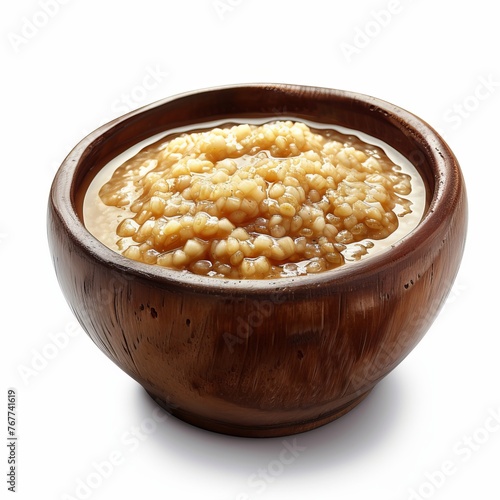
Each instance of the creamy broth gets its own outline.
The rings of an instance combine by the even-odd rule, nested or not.
[[[415,167],[397,151],[373,137],[346,128],[280,118],[273,120],[199,124],[196,128],[175,130],[149,138],[129,149],[104,166],[92,180],[84,198],[83,215],[86,228],[107,247],[134,260],[213,277],[263,279],[316,273],[368,258],[388,248],[418,225],[425,209],[425,186]]]

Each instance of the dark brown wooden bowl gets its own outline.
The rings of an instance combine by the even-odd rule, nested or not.
[[[452,285],[462,257],[467,227],[467,202],[463,178],[457,160],[441,137],[427,123],[401,108],[372,97],[338,90],[279,84],[256,84],[216,88],[188,93],[157,102],[108,123],[83,139],[64,160],[53,182],[48,209],[48,237],[56,273],[64,295],[83,328],[105,354],[146,389],[156,401],[175,416],[203,428],[234,435],[262,437],[292,434],[316,428],[348,412],[415,347],[436,317]],[[211,120],[288,116],[356,129],[383,140],[408,158],[419,170],[427,187],[428,205],[420,225],[388,250],[339,269],[297,278],[236,281],[197,276],[132,261],[105,247],[84,228],[81,216],[84,179],[129,147],[159,132]]]

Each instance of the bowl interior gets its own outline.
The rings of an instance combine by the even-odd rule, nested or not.
[[[417,246],[424,244],[427,237],[442,221],[446,214],[439,208],[447,190],[451,189],[457,166],[452,154],[437,133],[418,117],[396,106],[372,97],[339,90],[276,84],[254,84],[204,90],[175,96],[134,111],[99,128],[78,144],[61,167],[59,188],[68,187],[70,202],[68,217],[73,220],[73,231],[78,239],[99,257],[140,275],[212,287],[232,288],[237,293],[238,287],[233,282],[180,273],[176,271],[135,262],[115,253],[96,240],[83,226],[82,208],[85,192],[93,177],[109,161],[133,145],[158,133],[210,121],[251,118],[290,117],[333,126],[341,126],[360,131],[384,141],[406,157],[418,169],[426,187],[426,209],[420,225],[393,246],[389,258],[385,251],[354,264],[358,279],[363,279],[363,272],[384,264],[388,259],[395,260]],[[342,266],[337,269],[314,275],[303,276],[286,281],[288,286],[320,285],[322,281],[334,279],[343,280],[352,278],[353,266]],[[247,289],[261,290],[276,287],[276,282],[272,280],[246,280]]]

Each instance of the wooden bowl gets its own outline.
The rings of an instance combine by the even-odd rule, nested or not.
[[[463,178],[456,158],[440,136],[420,118],[392,104],[365,95],[330,89],[278,84],[254,84],[201,90],[169,98],[132,112],[105,125],[83,139],[64,161],[54,179],[48,206],[48,238],[59,284],[77,319],[98,347],[125,372],[138,381],[161,406],[182,420],[213,431],[242,436],[267,437],[287,435],[313,429],[343,415],[360,402],[376,384],[406,357],[427,331],[442,306],[456,276],[463,253],[467,222],[467,202]],[[421,224],[389,249],[359,262],[315,275],[274,280],[227,280],[198,276],[132,261],[105,247],[84,228],[81,215],[85,179],[127,148],[153,135],[177,127],[215,120],[268,117],[284,116],[348,127],[375,136],[395,148],[415,165],[425,181],[428,203]]]

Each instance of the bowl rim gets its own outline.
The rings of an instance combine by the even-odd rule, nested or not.
[[[54,178],[49,197],[49,205],[63,222],[67,234],[83,251],[99,262],[112,268],[128,279],[146,280],[168,288],[222,295],[226,294],[239,295],[280,292],[292,293],[329,286],[362,283],[370,276],[387,269],[387,265],[396,265],[411,255],[414,250],[432,242],[437,232],[458,202],[459,192],[463,179],[457,159],[444,140],[429,124],[409,111],[381,99],[356,92],[323,87],[272,83],[246,83],[204,88],[172,95],[127,113],[101,126],[86,136],[72,149],[59,168]],[[108,248],[89,232],[78,215],[75,206],[75,174],[88,153],[102,145],[105,135],[130,123],[133,118],[174,101],[202,95],[206,97],[227,89],[244,92],[249,89],[258,89],[302,94],[306,99],[313,99],[319,94],[333,98],[355,101],[382,115],[411,134],[425,146],[428,164],[433,165],[434,189],[426,211],[418,225],[387,249],[365,259],[316,274],[294,277],[270,279],[230,279],[209,277],[134,261]]]

